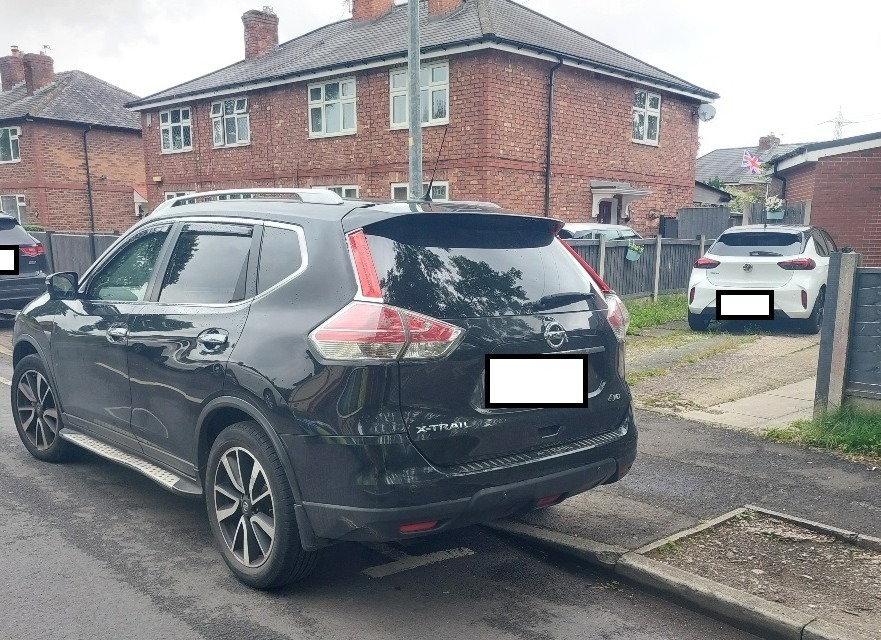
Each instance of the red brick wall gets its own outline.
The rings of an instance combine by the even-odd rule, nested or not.
[[[48,231],[83,232],[90,229],[84,154],[82,140],[83,128],[79,126],[41,122],[18,122],[22,130],[20,142],[21,162],[0,165],[0,195],[23,194],[27,199],[28,222],[43,225]],[[140,133],[94,129],[88,133],[90,172],[92,176],[93,204],[96,230],[106,232],[125,230],[135,222],[132,185],[144,181],[143,148]]]
[[[814,173],[815,165],[809,163],[808,165],[800,166],[784,174],[786,179],[786,200],[791,203],[807,201],[813,199],[814,183]]]
[[[407,181],[407,130],[389,130],[389,67],[357,73],[357,134],[332,138],[308,139],[306,82],[248,93],[252,144],[244,147],[214,149],[210,128],[210,101],[192,103],[194,151],[161,155],[158,110],[143,115],[145,152],[151,208],[162,202],[164,192],[255,186],[359,185],[364,198],[390,198],[390,183]],[[553,154],[551,214],[570,220],[587,220],[592,211],[590,180],[626,181],[651,190],[653,195],[633,202],[633,225],[645,233],[658,227],[648,213],[674,214],[677,208],[690,205],[694,186],[694,160],[697,148],[697,123],[693,104],[662,91],[660,146],[654,147],[631,142],[633,84],[563,67],[557,76]],[[548,71],[551,63],[502,52],[480,52],[450,57],[450,121],[436,179],[449,181],[452,199],[493,201],[524,213],[543,213]],[[423,128],[425,180],[433,173],[445,126]]]
[[[822,158],[816,166],[812,203],[811,222],[828,230],[840,247],[849,246],[863,254],[865,266],[881,266],[881,148]]]

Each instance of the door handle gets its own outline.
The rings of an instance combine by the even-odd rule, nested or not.
[[[197,338],[197,342],[206,349],[216,349],[225,345],[228,343],[228,334],[224,331],[216,329],[209,329],[202,333]]]
[[[124,325],[113,325],[106,331],[106,339],[113,344],[124,344],[128,335],[128,327]]]

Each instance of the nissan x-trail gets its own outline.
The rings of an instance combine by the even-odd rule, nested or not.
[[[436,533],[552,505],[595,486],[620,480],[635,461],[637,434],[623,367],[627,310],[575,251],[558,238],[559,220],[518,215],[491,206],[463,203],[376,203],[343,200],[327,190],[264,190],[198,194],[168,201],[122,236],[82,277],[62,272],[48,277],[46,292],[27,306],[15,321],[12,409],[23,445],[39,460],[61,463],[86,450],[137,470],[175,493],[205,497],[210,526],[225,562],[240,580],[259,589],[277,587],[310,573],[319,550],[332,542],[396,540]],[[582,355],[585,400],[578,405],[500,406],[486,401],[488,355]]]

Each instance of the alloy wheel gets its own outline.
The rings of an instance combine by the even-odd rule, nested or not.
[[[37,450],[44,451],[50,448],[58,436],[58,412],[54,397],[49,384],[45,377],[38,371],[32,369],[27,371],[21,376],[16,392],[16,408],[23,431],[28,440]]]
[[[225,452],[215,470],[214,487],[214,504],[217,521],[225,543],[232,554],[242,565],[251,568],[259,567],[266,562],[272,551],[276,529],[273,496],[264,469],[249,451],[241,447],[232,447]]]

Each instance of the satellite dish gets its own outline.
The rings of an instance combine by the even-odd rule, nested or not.
[[[715,117],[716,113],[715,107],[711,104],[707,103],[702,103],[699,108],[698,113],[700,120],[706,122],[711,120]]]

